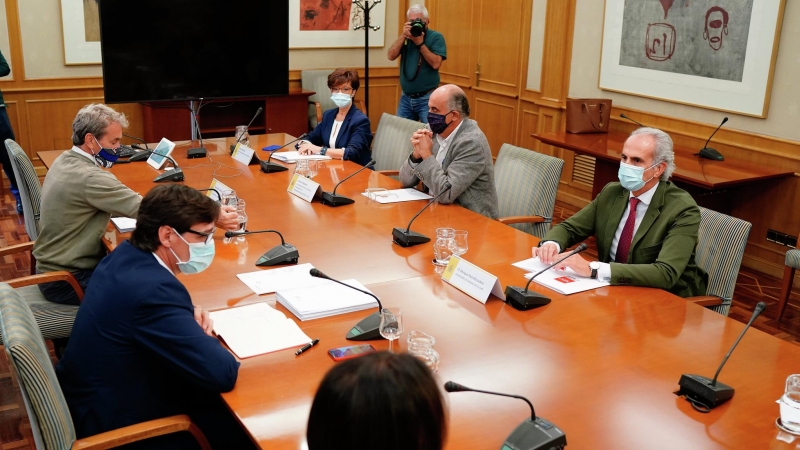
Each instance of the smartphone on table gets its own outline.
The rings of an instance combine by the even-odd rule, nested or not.
[[[329,355],[333,358],[334,361],[340,361],[356,357],[375,352],[378,350],[370,344],[365,344],[363,345],[358,345],[335,348],[328,350]]]

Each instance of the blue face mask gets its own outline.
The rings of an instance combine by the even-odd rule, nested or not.
[[[338,92],[331,95],[331,99],[338,107],[342,108],[347,107],[351,103],[352,99],[351,95],[344,93]]]
[[[639,190],[648,182],[654,177],[652,177],[646,181],[643,180],[643,175],[644,171],[649,169],[658,165],[658,163],[648,168],[644,168],[620,162],[620,167],[618,173],[618,177],[623,188],[624,188],[632,192]]]
[[[442,134],[452,122],[446,122],[446,117],[449,113],[454,111],[450,111],[443,115],[430,112],[428,114],[428,123],[432,132],[436,134]]]
[[[210,235],[205,242],[195,243],[188,243],[173,227],[173,231],[189,246],[190,253],[188,261],[184,262],[179,258],[171,248],[170,249],[177,261],[177,265],[180,271],[185,274],[195,274],[201,272],[210,266],[215,254],[215,246],[213,236]]]

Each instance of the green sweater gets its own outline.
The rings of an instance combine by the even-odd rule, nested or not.
[[[63,153],[56,159],[45,178],[42,190],[40,226],[41,231],[34,245],[33,254],[37,260],[37,269],[42,272],[63,270],[72,271],[94,269],[105,255],[101,239],[112,216],[136,217],[141,200],[140,196],[124,185],[112,174],[97,166],[87,157],[70,150]]]

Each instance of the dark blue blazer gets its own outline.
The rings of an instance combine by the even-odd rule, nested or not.
[[[367,164],[371,158],[370,146],[373,138],[368,118],[352,104],[337,135],[335,148],[345,148],[343,159],[355,162],[363,166]],[[330,137],[335,119],[339,108],[334,108],[324,112],[322,120],[306,139],[316,146],[329,146]]]
[[[236,382],[239,364],[217,339],[206,335],[194,319],[194,307],[188,292],[181,282],[169,271],[160,265],[152,253],[139,250],[126,241],[101,261],[93,275],[80,308],[65,352],[56,369],[79,438],[148,420],[186,412],[182,410],[187,398],[197,395],[230,391]]]

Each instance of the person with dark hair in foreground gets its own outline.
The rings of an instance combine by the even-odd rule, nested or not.
[[[447,419],[442,395],[430,370],[418,359],[410,355],[378,352],[342,362],[329,371],[319,386],[311,408],[307,431],[308,450],[348,450],[357,448],[391,450],[439,450],[443,448],[447,432]]]
[[[193,305],[189,293],[176,276],[179,272],[191,274],[203,271],[213,260],[215,223],[220,213],[220,205],[201,193],[183,184],[158,185],[144,197],[139,208],[136,227],[130,240],[122,243],[98,264],[77,315],[67,348],[57,367],[56,372],[73,420],[77,437],[81,438],[149,420],[187,413],[206,436],[213,448],[255,448],[251,440],[223,404],[219,393],[232,390],[237,379],[239,363],[212,335],[213,324],[207,312]],[[140,442],[141,448],[193,448],[197,445],[189,433],[177,433]]]

